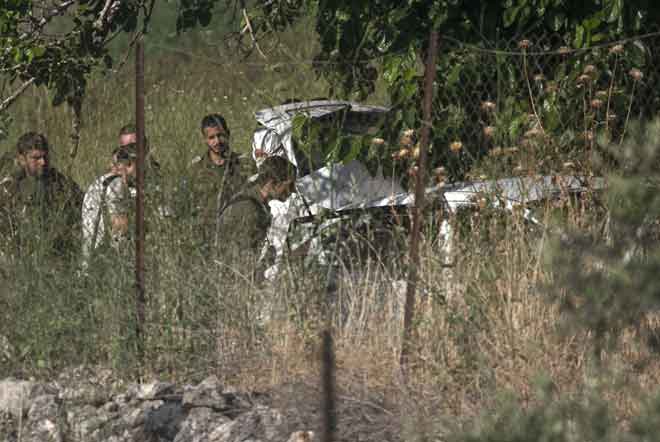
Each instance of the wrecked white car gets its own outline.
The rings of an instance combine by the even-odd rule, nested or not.
[[[381,169],[372,174],[358,159],[335,163],[325,163],[325,159],[309,148],[305,151],[296,145],[294,138],[295,126],[300,115],[308,119],[339,121],[341,131],[358,135],[375,135],[389,109],[382,107],[365,105],[344,101],[320,100],[291,103],[258,111],[255,115],[259,125],[253,136],[253,158],[259,164],[260,158],[271,155],[282,155],[298,167],[299,177],[296,184],[297,192],[284,202],[271,202],[271,210],[274,218],[267,240],[276,249],[276,263],[265,272],[268,279],[275,278],[280,270],[282,257],[286,249],[292,252],[303,250],[309,260],[326,263],[342,261],[336,245],[344,247],[349,237],[365,239],[369,250],[377,255],[385,248],[392,247],[395,241],[391,230],[407,224],[406,210],[415,204],[414,194],[405,190],[397,176],[384,177]],[[568,194],[578,194],[604,185],[603,179],[586,179],[576,176],[539,176],[535,177],[515,177],[496,180],[466,182],[429,186],[426,190],[427,206],[445,215],[437,222],[438,252],[447,257],[451,256],[454,235],[448,217],[461,209],[477,207],[484,196],[488,197],[489,205],[507,211],[520,208],[525,219],[533,224],[540,224],[529,208],[530,204]]]

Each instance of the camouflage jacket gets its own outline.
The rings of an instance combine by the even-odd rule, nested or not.
[[[203,242],[212,241],[214,228],[220,207],[221,208],[246,185],[247,177],[241,172],[241,162],[238,154],[232,153],[222,166],[215,165],[209,158],[207,154],[195,158],[191,164],[190,179],[188,190],[190,201],[189,209],[203,238]]]
[[[272,219],[268,205],[262,202],[257,186],[252,186],[237,195],[221,210],[218,222],[218,248],[223,247],[219,251],[220,255],[235,257],[239,255],[243,256],[250,255],[253,259],[258,257],[264,242]]]
[[[30,253],[39,245],[49,251],[59,255],[75,253],[78,247],[83,194],[77,184],[72,180],[53,168],[49,169],[45,176],[38,178],[27,176],[22,168],[14,167],[12,172],[0,179],[0,214],[3,219],[0,229],[4,247],[15,247],[19,250]]]

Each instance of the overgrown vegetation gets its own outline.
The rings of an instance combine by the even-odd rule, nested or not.
[[[518,211],[508,216],[488,207],[452,219],[462,234],[452,257],[442,256],[435,234],[424,238],[414,357],[409,381],[404,384],[398,370],[405,257],[394,263],[372,258],[349,267],[332,303],[340,391],[353,398],[372,401],[401,415],[404,439],[499,440],[649,440],[658,430],[658,406],[653,396],[660,377],[657,325],[657,166],[660,126],[630,122],[655,113],[650,68],[657,53],[648,40],[576,53],[535,55],[536,50],[556,50],[575,41],[575,32],[568,39],[520,46],[521,39],[501,43],[516,54],[486,53],[459,44],[442,57],[434,126],[434,165],[455,169],[438,173],[438,179],[544,173],[599,173],[607,178],[608,192],[588,194],[584,199],[561,198],[535,208],[544,228],[531,228]],[[314,383],[318,372],[316,355],[319,329],[325,324],[325,270],[291,260],[283,277],[272,287],[259,287],[244,271],[202,255],[194,246],[193,232],[178,218],[150,218],[147,272],[148,310],[144,374],[177,380],[197,380],[215,372],[225,383],[252,390],[265,389],[299,378]],[[314,41],[311,21],[298,24],[267,48],[267,61],[255,52],[246,60],[208,40],[210,34],[196,34],[189,46],[168,38],[147,39],[147,134],[165,173],[164,187],[169,191],[178,187],[191,157],[203,150],[197,126],[202,115],[220,110],[231,124],[233,148],[247,153],[254,124],[252,111],[295,97],[326,96],[333,77],[317,78],[310,62],[324,42]],[[112,253],[101,256],[85,275],[77,266],[55,267],[35,254],[3,266],[0,277],[0,337],[0,373],[48,377],[69,364],[105,364],[130,377],[138,368],[134,343],[133,268]],[[105,170],[118,130],[133,114],[132,66],[130,61],[116,71],[89,77],[78,157],[69,159],[70,109],[52,108],[45,87],[31,87],[10,110],[13,121],[1,149],[9,151],[18,135],[27,130],[44,131],[55,147],[57,164],[85,186]],[[392,84],[400,84],[409,104],[418,101],[418,45],[375,64],[382,71],[367,101],[401,107]],[[418,126],[417,115],[401,111],[399,123],[383,129],[384,145],[400,173],[408,172],[414,158],[414,148],[401,155],[397,139],[400,129]],[[481,161],[465,155],[474,147],[483,154]],[[488,141],[481,136],[492,126]]]

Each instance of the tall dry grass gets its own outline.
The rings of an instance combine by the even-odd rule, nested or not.
[[[599,365],[593,359],[593,343],[588,331],[565,332],[560,307],[563,295],[544,259],[553,230],[532,230],[522,217],[485,210],[453,221],[461,233],[453,257],[444,257],[430,227],[422,245],[421,284],[416,306],[414,348],[409,376],[405,379],[399,368],[406,251],[363,260],[343,274],[329,310],[337,351],[337,380],[341,395],[403,414],[405,438],[415,439],[422,433],[441,434],[448,420],[459,425],[489,410],[497,411],[504,393],[525,409],[544,403],[541,390],[556,398],[582,398],[586,392],[599,391],[613,407],[617,420],[625,425],[641,410],[643,394],[653,390],[660,376],[660,368],[651,342],[640,338],[638,329],[627,330],[616,347],[606,350]],[[327,325],[326,270],[293,261],[277,284],[263,287],[230,271],[194,248],[194,236],[183,219],[151,219],[153,229],[148,239],[146,359],[139,369],[148,376],[191,381],[216,373],[225,383],[249,390],[263,390],[297,380],[314,383],[318,373],[318,332]],[[6,269],[0,296],[0,334],[11,342],[10,358],[2,359],[2,373],[46,376],[71,364],[103,364],[132,376],[139,365],[135,355],[132,268],[108,254],[84,277],[74,268],[50,268],[43,262],[21,261]],[[247,153],[254,124],[252,112],[289,98],[323,96],[327,86],[315,77],[308,65],[287,62],[311,60],[315,42],[303,42],[294,33],[283,40],[298,42],[275,53],[272,63],[256,66],[210,48],[185,55],[168,53],[147,62],[147,132],[156,157],[164,164],[166,188],[175,189],[191,158],[203,149],[197,124],[206,113],[219,112],[226,116],[232,130],[232,144],[236,150]],[[92,78],[86,102],[80,152],[74,160],[66,157],[71,118],[66,108],[51,109],[43,89],[31,90],[14,109],[15,125],[1,149],[10,150],[17,135],[26,130],[44,131],[55,147],[57,163],[84,187],[104,171],[119,128],[133,117],[131,63],[118,72]],[[566,208],[540,207],[541,218],[551,226],[551,217],[561,212],[562,226],[591,229],[592,206],[567,203]],[[448,258],[455,266],[445,267]]]

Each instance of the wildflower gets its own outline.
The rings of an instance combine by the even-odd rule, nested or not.
[[[411,151],[408,149],[403,148],[398,151],[398,157],[399,159],[403,159],[407,157]]]
[[[402,147],[411,147],[415,142],[414,131],[411,129],[407,129],[409,130],[404,131],[401,136],[399,142]]]
[[[386,141],[382,138],[374,138],[371,140],[371,144],[373,145],[380,146],[384,144],[385,142]]]
[[[459,152],[463,147],[463,146],[462,142],[458,141],[454,141],[449,146],[451,151],[455,153]]]
[[[619,54],[623,53],[624,49],[624,47],[622,44],[618,44],[610,48],[609,53],[612,54]]]
[[[597,68],[593,65],[592,64],[585,66],[584,73],[584,74],[588,75],[592,75],[597,73]]]
[[[583,136],[585,140],[590,142],[593,141],[594,137],[594,135],[593,131],[589,130],[588,130],[584,132]]]
[[[577,78],[577,82],[580,84],[587,83],[591,81],[591,77],[590,76],[586,74],[582,74]]]
[[[563,46],[559,48],[558,51],[560,55],[568,55],[571,51],[571,49],[570,48],[566,46]]]
[[[490,101],[485,101],[481,103],[481,110],[485,112],[494,111],[496,107],[496,105],[494,102]]]
[[[518,47],[523,50],[524,50],[528,49],[531,45],[531,44],[530,40],[526,39],[523,39],[525,40],[521,40],[518,44]]]
[[[629,75],[636,81],[640,81],[643,77],[644,76],[642,72],[638,69],[636,68],[634,68],[630,70]]]
[[[593,109],[601,109],[604,104],[604,102],[602,100],[598,99],[593,99],[590,104]]]
[[[543,134],[541,130],[539,128],[535,127],[525,132],[524,136],[526,137],[524,138],[535,138],[540,136]]]
[[[420,154],[420,148],[418,144],[412,151],[412,155],[415,159],[419,158]]]

